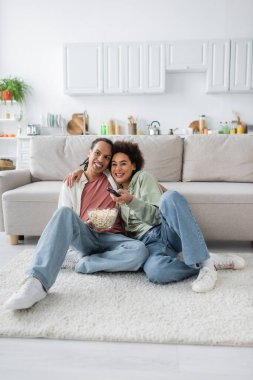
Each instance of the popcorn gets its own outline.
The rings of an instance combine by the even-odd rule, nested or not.
[[[90,220],[92,224],[97,230],[102,229],[111,229],[113,226],[115,222],[118,212],[119,211],[116,208],[112,209],[102,209],[92,210],[88,211],[88,215]]]

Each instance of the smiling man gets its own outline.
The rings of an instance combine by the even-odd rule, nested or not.
[[[116,205],[107,190],[108,186],[116,189],[115,183],[108,170],[107,170],[111,160],[113,143],[105,138],[98,138],[92,143],[88,158],[88,165],[81,177],[80,181],[75,183],[70,189],[64,182],[59,199],[59,207],[47,225],[38,242],[36,249],[33,263],[27,272],[28,276],[20,289],[9,298],[5,304],[6,308],[14,310],[29,308],[44,298],[56,279],[70,245],[82,255],[75,267],[75,271],[79,273],[92,273],[100,271],[112,272],[121,271],[137,271],[144,263],[148,256],[148,250],[142,242],[124,236],[120,218],[118,216],[111,230],[96,231],[89,224],[88,211],[95,209],[113,209]]]

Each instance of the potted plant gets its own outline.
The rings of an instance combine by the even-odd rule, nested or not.
[[[8,78],[4,78],[0,80],[0,85],[1,97],[2,101],[13,100],[19,103],[24,103],[26,96],[30,93],[31,89],[31,86],[30,86],[21,79],[20,79],[16,77],[10,78],[12,77]]]

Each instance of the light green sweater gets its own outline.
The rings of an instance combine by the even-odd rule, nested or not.
[[[151,228],[152,226],[160,224],[160,220],[159,203],[162,193],[161,189],[156,179],[149,173],[145,171],[138,171],[133,177],[129,185],[128,190],[129,193],[134,196],[133,200],[127,205],[120,205],[120,212],[124,225],[126,233],[129,237],[135,238],[139,238]]]

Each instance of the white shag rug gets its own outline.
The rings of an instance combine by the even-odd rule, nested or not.
[[[62,269],[54,285],[46,298],[28,310],[14,312],[4,309],[2,305],[9,296],[18,288],[24,277],[24,273],[32,259],[32,250],[26,250],[0,270],[0,337],[41,337],[45,338],[105,341],[140,342],[190,344],[253,346],[253,255],[249,253],[240,255],[247,261],[247,267],[241,271],[219,271],[217,287],[211,292],[204,294],[193,293],[191,289],[192,278],[181,282],[161,286],[149,283],[143,273],[118,273],[114,274],[104,273],[89,275],[77,274],[69,269]]]

